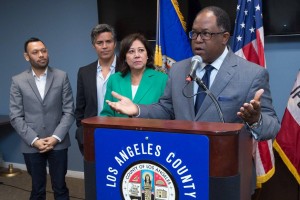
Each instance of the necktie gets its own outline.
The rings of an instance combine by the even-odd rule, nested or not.
[[[203,102],[206,95],[206,91],[205,93],[204,90],[201,86],[199,86],[195,104],[195,113],[196,115],[198,111],[201,106],[201,105]],[[205,68],[205,73],[203,77],[202,78],[203,83],[207,86],[208,89],[209,87],[210,81],[210,77],[211,71],[215,68],[211,65],[206,65]]]

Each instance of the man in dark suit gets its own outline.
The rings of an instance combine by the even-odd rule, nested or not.
[[[230,20],[228,14],[220,8],[212,6],[203,9],[198,13],[193,23],[192,30],[189,34],[194,54],[202,57],[203,62],[196,72],[197,77],[203,77],[206,70],[206,65],[213,66],[210,76],[210,84],[207,86],[216,98],[223,112],[225,122],[230,123],[239,123],[244,122],[246,127],[250,130],[253,136],[257,140],[266,140],[275,138],[280,128],[280,124],[273,107],[269,84],[269,74],[265,69],[234,54],[227,45],[230,37]],[[194,106],[197,98],[187,98],[186,96],[192,96],[197,93],[198,87],[197,83],[189,84],[185,88],[186,80],[186,75],[190,73],[191,58],[175,63],[171,69],[169,75],[169,79],[164,94],[160,99],[158,103],[149,105],[136,105],[121,95],[114,93],[112,94],[121,101],[117,102],[108,102],[111,107],[117,111],[128,115],[146,118],[174,119],[181,120],[216,122],[221,121],[215,106],[209,96],[205,97],[198,111],[196,111]],[[182,90],[187,95],[184,96]]]
[[[76,133],[76,137],[80,151],[83,155],[83,128],[81,124],[81,120],[86,118],[95,116],[99,115],[103,107],[104,98],[106,90],[106,86],[109,76],[117,71],[118,71],[118,63],[117,58],[115,54],[116,43],[117,43],[115,30],[110,25],[104,24],[98,24],[92,29],[91,34],[91,40],[92,44],[95,49],[98,56],[98,60],[86,66],[80,68],[78,72],[77,85],[76,105],[75,114],[77,128]]]
[[[43,42],[37,38],[31,38],[26,41],[24,46],[25,50],[24,57],[32,65],[29,69],[13,77],[10,92],[10,120],[13,127],[22,138],[21,145],[21,149],[23,153],[27,169],[32,178],[32,189],[30,199],[46,199],[46,179],[47,173],[46,168],[48,164],[54,196],[56,200],[69,200],[69,191],[66,185],[65,176],[67,172],[68,158],[68,147],[70,146],[69,129],[74,121],[74,105],[73,101],[72,90],[66,73],[62,71],[48,66],[49,59],[47,50]]]

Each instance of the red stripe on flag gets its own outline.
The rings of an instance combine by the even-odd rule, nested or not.
[[[273,167],[273,163],[272,163],[270,151],[268,150],[269,148],[267,141],[261,141],[258,143],[258,147],[260,155],[260,156],[262,163],[263,167],[265,171],[266,172],[270,171]]]
[[[257,63],[259,62],[258,54],[257,54],[255,49],[252,44],[253,43],[248,43],[250,44],[245,45],[242,49],[244,53],[245,57],[247,60],[252,62]]]
[[[299,174],[300,172],[300,137],[300,129],[299,125],[291,114],[288,109],[286,109],[283,118],[281,125],[281,128],[279,132],[276,137],[276,140],[279,145],[290,161],[294,166]]]
[[[265,67],[265,60],[264,51],[263,40],[262,42],[259,30],[256,30],[256,35],[257,39],[256,37],[257,44],[258,60],[257,64],[261,65],[261,66]]]

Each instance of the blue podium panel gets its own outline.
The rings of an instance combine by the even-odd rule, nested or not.
[[[105,200],[109,199],[116,200],[189,200],[193,199],[202,200],[209,200],[209,142],[207,136],[196,134],[188,134],[164,132],[157,132],[100,128],[95,130],[95,151],[96,173],[96,194],[98,200]]]

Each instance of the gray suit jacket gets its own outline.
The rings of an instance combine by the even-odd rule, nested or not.
[[[32,74],[31,68],[13,77],[10,92],[10,116],[11,124],[17,132],[22,138],[21,147],[22,153],[34,153],[39,151],[35,148],[30,145],[35,137],[43,138],[55,135],[59,137],[62,141],[55,146],[53,150],[59,150],[67,148],[70,146],[69,129],[74,121],[74,105],[71,87],[66,73],[60,70],[48,67],[47,77],[45,91],[45,95],[43,101],[41,97]]]
[[[230,49],[229,52],[224,60],[210,89],[211,91],[218,101],[223,112],[224,116],[225,122],[230,123],[242,123],[242,120],[236,115],[243,103],[248,102],[253,99],[256,91],[262,88],[264,92],[261,99],[262,119],[262,126],[256,131],[259,133],[258,140],[270,139],[275,137],[280,128],[280,124],[272,105],[272,100],[268,80],[269,82],[269,74],[265,69],[242,58],[236,55]],[[184,87],[186,83],[185,79],[190,70],[191,58],[175,63],[171,69],[169,74],[169,78],[167,84],[164,94],[160,99],[159,103],[150,105],[151,106],[140,105],[140,118],[152,118],[169,119],[212,122],[220,122],[219,116],[216,107],[208,95],[206,97],[197,114],[195,116],[194,105],[194,98],[186,98],[182,93]],[[189,96],[194,94],[193,84],[189,84],[184,90],[185,94]]]

